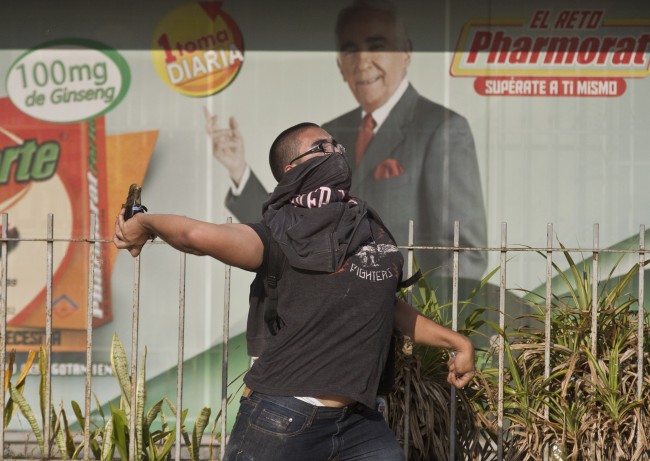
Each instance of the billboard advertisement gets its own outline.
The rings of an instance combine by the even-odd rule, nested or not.
[[[303,121],[318,122],[343,146],[353,173],[351,194],[369,201],[402,246],[409,242],[409,220],[413,220],[413,244],[446,248],[454,245],[454,221],[459,221],[459,246],[480,249],[460,252],[459,272],[467,290],[499,264],[498,248],[503,241],[502,223],[507,223],[507,245],[545,246],[547,223],[553,223],[557,239],[571,247],[592,247],[594,223],[599,223],[599,247],[614,247],[638,235],[640,225],[650,223],[645,183],[650,174],[648,107],[650,99],[650,6],[640,2],[547,2],[471,1],[329,2],[325,5],[297,1],[165,1],[143,3],[25,2],[0,7],[0,76],[0,204],[9,221],[7,319],[7,348],[26,351],[42,343],[45,320],[47,219],[54,214],[53,299],[53,349],[62,374],[80,374],[64,364],[84,363],[86,315],[92,310],[95,361],[105,363],[114,331],[127,342],[131,331],[133,296],[133,259],[110,244],[115,218],[132,182],[143,185],[143,200],[150,212],[179,214],[213,222],[255,222],[261,218],[261,205],[276,183],[267,161],[270,144],[282,130]],[[176,331],[178,320],[179,255],[169,247],[153,243],[145,248],[141,260],[139,345],[148,347],[148,375],[160,393],[175,389]],[[188,255],[185,359],[197,365],[186,370],[194,405],[219,405],[219,367],[213,357],[222,340],[224,267],[217,261]],[[508,265],[508,287],[534,290],[544,282],[545,265],[541,257],[513,256]],[[453,264],[450,251],[418,251],[415,259],[441,293],[448,293]],[[245,330],[251,273],[234,270],[231,282],[231,332],[238,338]],[[88,267],[89,244],[69,241],[88,238],[92,231],[101,240],[94,267]],[[99,380],[96,387],[103,401],[118,395],[111,382]],[[239,373],[248,364],[243,340],[233,352]],[[83,392],[83,380],[67,377],[66,393]],[[89,270],[95,275],[92,303],[88,305],[87,287]],[[90,213],[98,215],[92,230]]]

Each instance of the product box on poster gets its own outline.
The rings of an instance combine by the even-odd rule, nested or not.
[[[65,329],[86,329],[88,304],[87,285],[89,269],[88,243],[64,242],[58,239],[88,239],[90,232],[90,214],[95,213],[98,217],[95,230],[98,236],[106,235],[108,227],[107,199],[106,148],[104,121],[103,117],[75,123],[59,124],[37,120],[21,112],[6,98],[0,101],[0,147],[2,154],[0,161],[0,200],[2,213],[8,213],[9,223],[8,233],[22,239],[47,238],[47,215],[52,212],[54,219],[54,248],[52,260],[53,282],[52,301],[53,323]],[[8,324],[12,326],[41,327],[45,324],[47,257],[45,241],[22,241],[12,244],[8,256]],[[107,246],[100,246],[93,269],[95,278],[92,307],[94,323],[99,325],[111,320],[110,264]]]
[[[89,120],[71,123],[53,123],[37,120],[19,111],[7,97],[0,101],[0,212],[8,214],[8,236],[21,240],[9,242],[8,263],[7,323],[10,328],[34,329],[30,337],[44,336],[47,287],[47,228],[48,214],[53,214],[54,223],[52,269],[52,325],[58,336],[57,344],[52,343],[55,350],[84,350],[88,308],[92,310],[93,326],[104,325],[112,319],[111,292],[111,275],[117,250],[106,241],[94,248],[86,241],[91,234],[91,212],[97,216],[94,232],[98,239],[110,241],[115,216],[130,182],[142,182],[157,138],[157,131],[106,136],[104,116]],[[89,308],[88,282],[90,270],[93,274],[92,302]],[[91,268],[89,260],[90,251],[94,252],[95,263]],[[78,331],[82,336],[71,335],[71,331]],[[14,344],[24,349],[25,344]]]

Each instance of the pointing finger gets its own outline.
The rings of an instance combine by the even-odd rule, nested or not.
[[[234,116],[231,116],[229,119],[229,123],[230,129],[238,133],[239,130],[238,123]]]

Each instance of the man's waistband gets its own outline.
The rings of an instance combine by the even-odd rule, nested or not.
[[[316,406],[303,401],[292,396],[275,396],[254,391],[245,385],[242,393],[242,397],[247,398],[254,398],[256,397],[268,400],[283,399],[292,399],[289,401],[295,402],[296,405],[303,406],[304,409],[317,409],[320,411],[339,411],[343,410],[355,412],[359,412],[368,409],[368,407],[358,402],[351,403],[342,407]]]

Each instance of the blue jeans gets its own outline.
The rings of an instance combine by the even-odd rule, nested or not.
[[[247,397],[242,397],[237,418],[228,442],[224,461],[339,461],[362,460],[403,461],[403,452],[394,435],[379,412],[360,404],[352,404],[342,408],[322,407],[314,406],[292,397],[274,396],[253,392]]]

